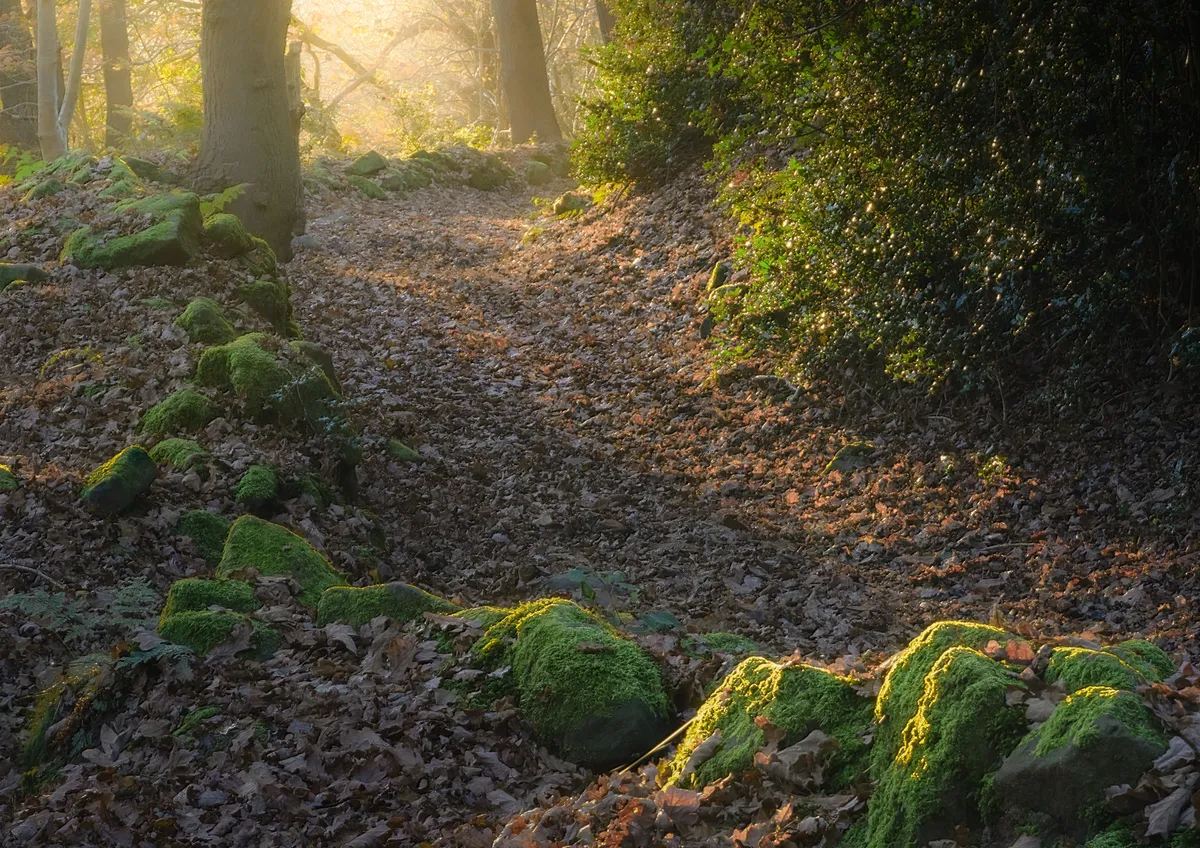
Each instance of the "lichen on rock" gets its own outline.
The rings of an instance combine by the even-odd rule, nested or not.
[[[232,324],[225,318],[222,307],[215,301],[206,297],[200,297],[192,300],[174,323],[186,331],[192,343],[213,344],[226,344],[238,336]]]
[[[248,570],[252,569],[265,576],[281,574],[291,575],[300,585],[299,602],[310,607],[316,607],[323,592],[331,587],[348,585],[344,574],[333,567],[325,557],[305,540],[288,529],[247,514],[234,523],[225,542],[223,553],[216,572],[218,578],[241,579]]]
[[[336,587],[328,589],[321,597],[318,606],[318,626],[324,626],[331,623],[340,623],[358,627],[381,615],[405,623],[420,619],[425,612],[449,614],[462,610],[459,605],[407,584],[398,582],[357,588],[353,587]]]
[[[92,511],[105,516],[113,516],[124,512],[143,494],[150,488],[157,476],[157,466],[145,449],[139,446],[132,446],[122,451],[94,470],[89,477],[80,497]]]
[[[203,395],[192,390],[178,390],[151,408],[143,416],[138,427],[139,431],[159,438],[180,433],[193,433],[202,429],[219,416],[220,411],[216,404]]]

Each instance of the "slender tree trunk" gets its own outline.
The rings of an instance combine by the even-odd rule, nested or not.
[[[19,0],[0,0],[0,101],[4,109],[0,116],[0,142],[29,150],[38,148],[37,123],[37,77],[35,57],[29,23]]]
[[[126,6],[126,0],[100,0],[99,14],[106,100],[106,126],[105,143],[107,147],[118,148],[124,144],[131,131],[133,102],[132,75]]]
[[[55,0],[38,0],[37,41],[38,117],[38,135],[41,154],[44,161],[49,162],[65,155],[67,151],[67,140],[59,122],[59,75],[58,42]]]
[[[59,116],[59,123],[64,140],[70,128],[78,102],[82,81],[82,74],[88,38],[92,0],[80,0],[77,22],[69,73],[66,84]]]
[[[284,262],[291,257],[290,242],[295,228],[302,222],[302,201],[298,141],[292,130],[285,65],[291,0],[203,0],[201,51],[204,115],[199,162],[201,179],[218,187],[249,183],[250,188],[233,206],[251,231],[267,241]]]
[[[615,24],[615,17],[604,0],[595,0],[595,4],[599,25],[602,43],[607,45],[610,41]]]
[[[552,103],[537,9],[536,0],[492,0],[501,61],[501,83],[508,104],[513,144],[525,143],[535,135],[541,142],[556,142],[562,139]]]

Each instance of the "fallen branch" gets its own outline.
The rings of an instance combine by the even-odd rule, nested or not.
[[[0,563],[0,570],[15,570],[30,573],[45,580],[55,586],[66,589],[66,585],[60,582],[40,571],[34,568],[11,563]]]

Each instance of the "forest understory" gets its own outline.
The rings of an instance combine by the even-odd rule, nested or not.
[[[287,501],[275,518],[299,530],[357,582],[403,581],[467,604],[515,604],[551,594],[572,597],[633,626],[648,622],[638,640],[668,667],[677,708],[694,709],[730,661],[685,650],[685,633],[736,632],[779,657],[794,653],[866,674],[930,623],[951,618],[993,623],[1033,640],[1064,636],[1102,641],[1151,636],[1179,660],[1200,654],[1195,622],[1197,493],[1189,476],[1199,443],[1190,390],[1135,374],[1109,394],[1051,408],[1032,395],[931,405],[804,392],[778,378],[768,362],[727,362],[707,338],[705,291],[714,263],[730,258],[732,235],[704,177],[692,173],[651,194],[612,194],[578,216],[550,216],[548,204],[570,184],[497,192],[440,186],[384,201],[327,195],[309,213],[309,236],[287,269],[298,324],[332,354],[353,421],[368,445],[355,482],[343,478],[340,504]],[[0,619],[0,817],[12,820],[19,844],[136,844],[148,838],[215,844],[293,845],[299,833],[326,844],[490,845],[513,813],[583,791],[591,776],[522,738],[516,709],[462,712],[439,679],[433,636],[389,640],[380,622],[359,633],[315,628],[279,614],[293,649],[259,666],[216,655],[191,680],[156,683],[46,795],[17,794],[20,720],[33,694],[80,652],[105,649],[114,632],[98,618],[133,580],[160,599],[174,580],[204,572],[203,559],[171,530],[186,509],[231,506],[234,481],[252,463],[329,471],[273,428],[216,420],[206,432],[218,475],[165,471],[141,511],[113,521],[95,519],[75,501],[83,476],[126,444],[142,413],[189,372],[186,336],[171,324],[179,304],[217,284],[199,271],[153,268],[107,274],[60,268],[43,287],[5,294],[0,332],[0,462],[20,468],[25,485],[0,497],[0,586],[20,592],[64,590],[76,605],[60,612],[75,630],[46,629],[10,609]],[[224,714],[206,745],[224,740],[202,775],[187,767],[201,754],[180,745],[171,720],[183,700]],[[287,754],[265,753],[260,734],[289,734]],[[125,613],[134,624],[158,613],[153,599]],[[383,448],[395,438],[420,454],[401,459]],[[11,194],[2,213],[13,221],[29,213]],[[39,258],[56,257],[59,240],[47,235]],[[44,201],[66,216],[71,193]]]

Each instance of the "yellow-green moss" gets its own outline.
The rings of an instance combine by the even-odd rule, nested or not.
[[[387,193],[379,184],[366,177],[353,175],[347,176],[347,182],[352,186],[362,195],[370,199],[386,199]]]
[[[347,174],[366,177],[378,173],[388,167],[388,161],[380,154],[374,150],[370,150],[353,161],[347,168]]]
[[[485,630],[495,625],[513,613],[514,609],[491,606],[482,606],[464,610],[454,613],[455,617],[459,617],[477,624]]]
[[[217,577],[236,579],[250,568],[263,575],[291,574],[301,586],[299,601],[307,606],[316,607],[323,592],[331,587],[348,585],[345,576],[337,570],[313,547],[304,539],[285,528],[252,516],[242,516],[234,524],[226,540],[222,557],[217,569]]]
[[[235,490],[235,501],[251,511],[256,511],[276,500],[279,492],[279,479],[276,469],[270,466],[260,465],[254,465],[249,468],[238,484]]]
[[[262,605],[255,596],[253,587],[247,583],[235,580],[212,580],[193,578],[186,578],[175,582],[170,588],[160,616],[160,623],[181,612],[202,611],[217,606],[233,612],[248,613],[259,609]]]
[[[16,477],[8,465],[0,464],[0,493],[14,491],[19,487],[19,483]]]
[[[122,451],[92,472],[80,496],[90,509],[102,515],[116,515],[128,509],[143,494],[150,488],[157,476],[157,466],[146,451],[140,446],[132,446]]]
[[[697,634],[688,638],[685,642],[685,649],[693,655],[700,656],[715,653],[723,653],[747,656],[760,650],[759,645],[751,639],[737,634],[719,632],[713,633]]]
[[[76,231],[66,240],[60,261],[81,268],[101,268],[108,269],[160,265],[185,265],[199,255],[199,241],[202,228],[198,196],[184,192],[171,192],[136,200],[123,202],[116,206],[117,212],[149,216],[153,223],[142,231],[126,235],[114,236],[107,232],[97,233],[87,226]]]
[[[389,439],[386,448],[388,456],[401,462],[418,463],[423,461],[423,457],[416,451],[396,439]]]
[[[188,332],[190,341],[194,343],[211,344],[225,344],[236,338],[237,334],[231,323],[225,318],[221,306],[215,301],[206,297],[200,297],[192,300],[174,323]]]
[[[654,661],[633,642],[573,602],[560,599],[544,599],[522,605],[488,629],[471,651],[486,668],[510,667],[521,710],[541,740],[572,761],[593,767],[603,767],[627,756],[635,756],[656,743],[671,710],[659,671]]]
[[[953,647],[983,648],[992,639],[1002,643],[1015,638],[1001,629],[986,625],[960,621],[943,621],[929,626],[911,642],[895,659],[885,678],[876,701],[875,712],[876,728],[871,756],[872,768],[876,770],[888,767],[900,749],[905,728],[916,713],[925,689],[925,679],[944,652]]]
[[[1102,686],[1131,691],[1148,681],[1144,675],[1112,653],[1084,648],[1070,647],[1058,647],[1052,651],[1045,675],[1046,683],[1061,683],[1068,692],[1075,692],[1093,686]]]
[[[191,390],[178,390],[151,408],[143,416],[138,426],[139,431],[160,438],[174,434],[198,432],[221,414],[216,404],[203,395]]]
[[[103,688],[104,680],[110,677],[113,661],[109,655],[94,654],[77,659],[70,664],[62,677],[39,693],[25,725],[25,739],[22,751],[23,767],[26,771],[23,779],[27,786],[38,786],[42,778],[82,750],[92,719],[107,712],[112,705]]]
[[[392,583],[359,588],[349,587],[333,587],[322,593],[318,606],[318,626],[336,622],[358,627],[380,616],[386,616],[401,622],[420,620],[426,611],[447,614],[458,612],[461,608],[457,604],[404,583]]]
[[[868,805],[867,848],[917,848],[934,839],[954,837],[955,826],[978,823],[981,794],[988,778],[1005,755],[1017,745],[1026,729],[1023,708],[1007,705],[1007,692],[1019,682],[999,663],[968,647],[952,646],[942,652],[924,679],[916,711],[903,729],[900,746],[892,762],[872,772],[879,784]]]
[[[215,567],[220,561],[225,541],[232,525],[231,521],[223,516],[206,510],[192,510],[181,516],[175,527],[176,532],[191,539],[194,543],[198,551],[208,564]]]
[[[253,239],[237,216],[230,213],[217,213],[210,216],[204,221],[203,240],[215,254],[225,258],[234,258],[244,255],[254,249]]]
[[[1160,682],[1174,675],[1177,669],[1174,661],[1165,651],[1147,640],[1131,639],[1104,649],[1136,669],[1149,679],[1156,682]]]
[[[149,452],[152,459],[157,463],[170,465],[175,468],[185,471],[204,464],[209,459],[209,454],[198,444],[189,440],[178,438],[171,438],[158,443]]]
[[[256,313],[270,323],[273,329],[281,336],[294,337],[299,336],[299,328],[294,318],[289,290],[286,284],[268,279],[263,279],[239,285],[236,290],[236,295]]]
[[[674,757],[663,769],[667,784],[681,783],[694,789],[753,767],[754,754],[766,743],[765,733],[755,720],[761,716],[788,734],[781,747],[798,742],[815,727],[838,740],[840,748],[831,761],[826,788],[836,791],[865,771],[867,747],[863,738],[872,721],[872,701],[855,693],[853,681],[809,665],[783,666],[758,656],[744,660],[718,687],[701,708]],[[723,738],[713,755],[697,768],[694,774],[681,781],[680,774],[695,749],[719,729]]]
[[[222,714],[221,708],[214,706],[205,706],[190,711],[183,719],[172,735],[178,737],[188,737],[204,722]]]
[[[185,611],[160,620],[157,630],[160,636],[170,642],[188,647],[199,656],[205,656],[215,647],[229,640],[236,625],[248,621],[253,628],[249,648],[242,655],[259,659],[266,659],[278,649],[281,641],[279,634],[275,629],[264,623],[235,612],[203,610],[199,611]]]
[[[242,262],[249,271],[256,277],[273,276],[278,272],[278,262],[276,254],[265,240],[252,235],[253,250],[242,258]]]
[[[1076,691],[1057,706],[1047,721],[1032,734],[1037,739],[1036,756],[1045,756],[1068,744],[1084,750],[1098,739],[1103,731],[1101,717],[1108,717],[1120,723],[1130,735],[1165,747],[1167,741],[1159,723],[1140,697],[1131,692],[1104,686],[1089,686]]]

